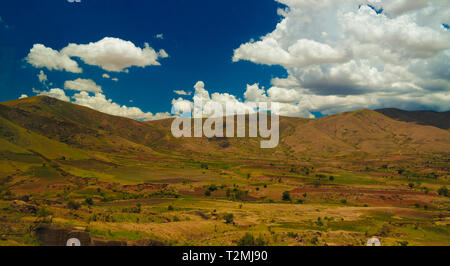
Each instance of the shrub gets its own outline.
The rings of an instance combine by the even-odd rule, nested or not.
[[[171,205],[169,205],[168,208],[169,211],[173,211],[174,209],[175,208]]]
[[[341,202],[343,204],[347,204],[347,200],[346,199],[342,199]]]
[[[384,224],[381,229],[379,235],[383,237],[387,237],[391,231],[391,229],[388,225]]]
[[[90,198],[86,198],[85,201],[85,203],[90,206],[94,204],[93,199],[89,197]]]
[[[243,191],[237,188],[232,189],[234,190],[227,190],[227,197],[231,198],[231,200],[245,200],[245,198],[248,194],[248,191]]]
[[[287,235],[289,238],[297,238],[298,237],[298,233],[290,232],[288,232]]]
[[[407,241],[397,241],[397,243],[401,246],[408,246],[409,242]]]
[[[230,147],[231,144],[227,141],[223,141],[225,142],[221,142],[220,145],[221,148],[226,148]]]
[[[41,206],[37,212],[36,215],[39,217],[46,217],[51,215],[54,214],[45,207],[46,206]]]
[[[330,176],[329,179],[330,181],[334,181],[335,180],[334,176]]]
[[[211,191],[210,190],[206,190],[205,192],[205,196],[211,196]]]
[[[226,224],[232,224],[234,221],[234,215],[232,214],[225,214],[224,217]]]
[[[310,240],[312,241],[310,241],[312,245],[318,245],[319,244],[319,240],[317,236],[315,236]]]
[[[249,233],[246,233],[238,242],[238,246],[265,246],[267,243],[261,238],[263,237],[254,238],[253,234]]]
[[[138,203],[136,207],[125,208],[121,210],[123,211],[121,212],[128,213],[140,213],[141,211],[141,205],[139,204]]]
[[[447,187],[443,186],[445,187],[441,187],[438,191],[438,194],[442,196],[449,197],[449,193]]]
[[[318,217],[316,224],[319,226],[323,226],[323,223],[320,217]]]
[[[74,210],[78,210],[81,206],[81,204],[73,200],[70,200],[67,205],[68,208]]]
[[[213,184],[209,186],[208,190],[210,190],[212,192],[218,190],[218,187],[214,184]]]
[[[284,191],[286,192],[283,192],[282,196],[282,200],[285,201],[289,201],[291,200],[290,193],[289,191]]]

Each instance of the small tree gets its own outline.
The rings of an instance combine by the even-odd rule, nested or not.
[[[289,191],[284,191],[286,192],[283,192],[282,196],[282,200],[285,201],[289,201],[291,200],[290,193]]]

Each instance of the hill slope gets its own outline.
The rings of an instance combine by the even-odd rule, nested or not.
[[[109,115],[84,107],[43,96],[38,96],[0,104],[0,116],[21,127],[50,139],[81,149],[117,153],[130,153],[138,151],[148,154],[158,153],[163,154],[188,154],[213,155],[217,157],[234,157],[249,156],[254,158],[271,157],[289,157],[307,154],[311,156],[320,157],[338,156],[360,152],[371,154],[415,154],[450,151],[450,132],[433,126],[426,126],[394,120],[378,112],[366,110],[344,113],[318,119],[307,119],[280,117],[280,145],[275,149],[259,149],[261,138],[174,138],[170,131],[171,119],[143,122]],[[443,127],[450,123],[446,113],[437,113],[429,112],[416,117],[436,116],[435,122]],[[410,114],[410,112],[396,111],[383,111],[392,114]]]

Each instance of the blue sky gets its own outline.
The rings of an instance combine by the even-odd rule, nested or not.
[[[409,110],[450,111],[450,59],[449,2],[436,0],[350,0],[316,1],[312,5],[310,0],[168,0],[164,1],[86,0],[79,2],[64,0],[31,1],[27,0],[0,1],[0,101],[12,100],[22,96],[47,95],[90,107],[103,112],[138,119],[150,119],[166,117],[173,107],[176,112],[187,111],[192,105],[192,95],[176,95],[175,90],[200,94],[205,102],[212,101],[247,108],[247,103],[261,101],[280,102],[280,115],[311,118],[364,108],[374,109],[394,107]]]
[[[35,43],[41,43],[58,51],[70,43],[84,44],[98,41],[105,37],[114,37],[133,42],[137,46],[142,48],[146,41],[155,49],[164,49],[170,57],[161,61],[161,66],[150,66],[145,68],[131,67],[129,73],[110,74],[119,78],[119,82],[103,79],[102,74],[106,72],[95,66],[89,66],[76,59],[85,72],[81,74],[43,70],[55,87],[62,88],[65,80],[80,78],[92,79],[101,86],[107,97],[120,104],[130,105],[129,100],[133,100],[133,104],[145,111],[159,112],[170,111],[172,98],[176,97],[172,90],[191,90],[198,80],[204,80],[207,86],[219,92],[228,92],[242,96],[247,83],[259,83],[269,85],[272,77],[285,75],[285,70],[278,66],[262,66],[247,62],[232,63],[233,50],[242,43],[271,31],[280,19],[277,13],[278,4],[270,0],[231,1],[227,0],[206,0],[124,1],[120,0],[106,1],[84,0],[80,3],[70,3],[64,0],[31,1],[27,0],[0,1],[0,14],[3,26],[0,31],[1,59],[3,73],[0,94],[0,100],[4,101],[18,98],[22,94],[33,95],[31,88],[44,89],[36,76],[40,71],[23,60]],[[158,34],[163,34],[164,39],[154,38]]]

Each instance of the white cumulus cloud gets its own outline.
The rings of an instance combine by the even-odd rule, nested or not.
[[[67,90],[83,91],[96,93],[100,93],[103,91],[102,90],[101,86],[97,85],[93,80],[89,79],[84,79],[78,78],[78,79],[70,81],[66,81],[64,84],[64,88]]]
[[[78,65],[78,63],[65,54],[47,47],[41,44],[35,44],[31,49],[26,59],[27,62],[37,68],[46,68],[50,70],[63,70],[69,72],[77,73],[81,73],[82,69]]]
[[[112,115],[130,118],[140,120],[150,120],[161,119],[170,117],[170,113],[161,113],[153,114],[150,112],[143,112],[140,108],[134,107],[130,107],[114,103],[111,99],[107,99],[105,95],[101,93],[97,93],[91,97],[87,91],[83,91],[75,94],[72,98],[74,99],[74,103],[94,109],[98,111]]]
[[[64,90],[57,88],[53,88],[47,91],[39,91],[39,94],[37,95],[41,95],[50,97],[58,99],[63,101],[70,102],[70,98],[66,95]]]
[[[178,95],[191,95],[191,92],[187,92],[183,90],[174,90],[173,92]]]
[[[97,42],[92,42],[88,44],[77,44],[71,43],[60,52],[71,57],[77,57],[87,64],[102,67],[105,71],[121,72],[128,68],[133,66],[140,67],[144,67],[154,65],[160,65],[157,59],[168,57],[167,53],[163,50],[158,53],[146,43],[144,44],[144,48],[137,47],[134,43],[117,38],[107,37]]]

